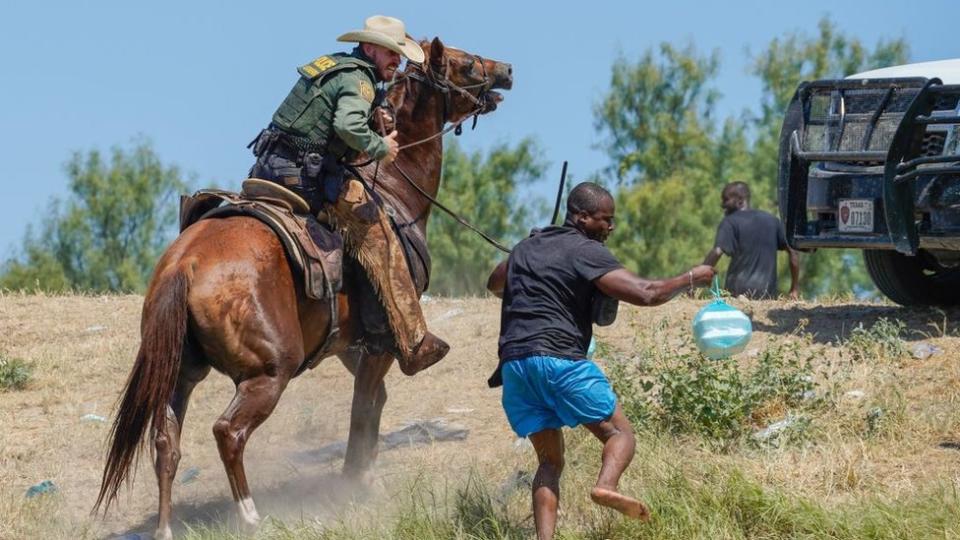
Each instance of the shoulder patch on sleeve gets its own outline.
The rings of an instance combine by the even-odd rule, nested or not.
[[[359,92],[362,98],[371,103],[373,102],[375,94],[373,88],[367,81],[361,80],[359,83]]]
[[[337,65],[337,61],[333,58],[329,56],[321,56],[309,63],[299,67],[297,72],[306,77],[312,79],[317,77],[331,68]]]

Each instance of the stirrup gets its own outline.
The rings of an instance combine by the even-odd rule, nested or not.
[[[310,212],[309,204],[299,195],[292,191],[274,182],[256,178],[250,178],[242,182],[241,195],[246,198],[256,200],[263,200],[267,202],[280,202],[288,206],[294,213],[305,214]]]

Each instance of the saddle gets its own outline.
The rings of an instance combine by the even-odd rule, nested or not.
[[[274,231],[283,246],[295,278],[302,282],[307,298],[328,302],[331,314],[331,326],[320,350],[308,355],[298,373],[316,366],[323,357],[339,331],[337,294],[344,286],[343,238],[340,231],[328,222],[322,222],[310,213],[308,203],[299,195],[276,183],[260,179],[252,178],[243,181],[241,193],[212,189],[199,190],[193,196],[180,196],[180,231],[201,220],[222,218],[241,215],[256,218]],[[417,290],[421,293],[428,288],[431,263],[425,238],[414,225],[419,219],[397,209],[404,208],[391,199],[376,194],[374,198],[387,214],[401,243],[408,267]],[[383,309],[370,284],[360,288],[361,294],[370,297],[360,305],[373,309]],[[363,273],[357,263],[349,267]]]
[[[298,195],[275,183],[258,179],[249,179],[244,181],[241,193],[211,189],[201,190],[190,196],[182,196],[180,203],[180,228],[181,232],[195,222],[205,219],[222,218],[241,215],[255,218],[267,225],[273,230],[283,245],[294,274],[303,281],[305,294],[313,300],[333,300],[342,287],[342,272],[343,244],[341,235],[327,225],[321,223],[309,213],[309,205]]]

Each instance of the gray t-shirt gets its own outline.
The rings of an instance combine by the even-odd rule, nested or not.
[[[734,295],[745,295],[751,298],[768,298],[777,296],[777,251],[788,249],[782,224],[778,218],[764,211],[754,209],[738,210],[724,217],[717,229],[715,245],[731,258],[724,287]]]

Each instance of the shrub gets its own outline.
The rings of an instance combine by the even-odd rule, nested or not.
[[[654,418],[653,401],[650,392],[654,386],[654,381],[641,375],[647,371],[648,363],[640,356],[627,359],[612,358],[608,364],[608,377],[617,396],[624,413],[635,427],[643,427],[649,425]]]
[[[901,321],[897,320],[890,321],[886,318],[880,318],[868,329],[863,326],[862,321],[857,327],[853,328],[845,344],[845,348],[851,355],[854,361],[863,361],[886,358],[895,360],[907,356],[908,352],[906,344],[900,337],[906,325]]]
[[[28,385],[33,373],[33,364],[24,361],[19,359],[8,359],[0,358],[0,390],[22,390]]]
[[[680,353],[664,349],[657,353],[646,351],[639,356],[626,360],[615,361],[610,364],[609,375],[626,415],[637,426],[654,426],[676,433],[695,433],[716,441],[728,443],[741,439],[755,428],[786,416],[793,410],[812,407],[817,402],[810,398],[815,386],[812,374],[812,356],[795,345],[779,345],[763,351],[752,366],[742,369],[735,360],[712,361],[694,353]],[[797,439],[797,433],[791,433],[791,439]],[[796,424],[806,426],[808,422],[800,422]],[[660,358],[649,360],[658,354]]]
[[[750,406],[748,393],[741,375],[734,363],[724,361],[718,362],[709,360],[697,355],[683,355],[662,370],[657,377],[659,387],[660,422],[669,430],[680,433],[698,433],[717,440],[737,438],[745,429],[745,422],[749,419]]]

